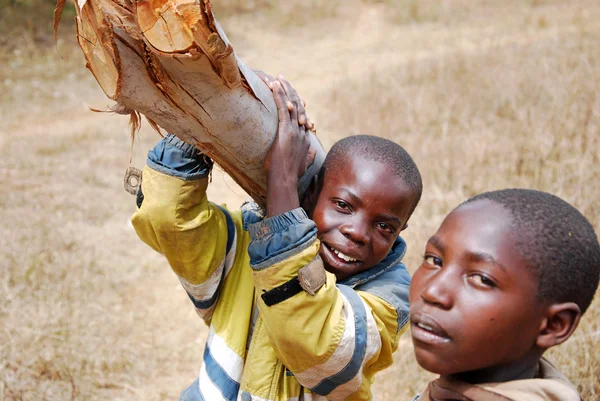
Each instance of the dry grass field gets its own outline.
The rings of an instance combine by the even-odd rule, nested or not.
[[[368,132],[400,142],[414,157],[424,177],[425,193],[405,235],[410,248],[405,261],[411,271],[418,266],[425,242],[452,208],[477,192],[508,187],[528,187],[548,191],[563,197],[582,211],[600,232],[600,3],[596,0],[443,0],[331,0],[287,1],[216,0],[218,17],[241,58],[252,67],[286,75],[308,102],[308,110],[326,147],[345,135]],[[0,328],[0,400],[173,400],[197,375],[207,332],[165,261],[138,240],[128,221],[135,208],[135,200],[122,189],[122,178],[130,156],[127,122],[123,117],[91,113],[87,106],[101,108],[109,103],[84,67],[83,58],[74,43],[73,25],[64,21],[57,53],[48,34],[51,14],[26,19],[19,12],[19,1],[0,3]],[[585,401],[600,400],[600,300],[598,296],[573,337],[548,355],[578,387]],[[377,401],[410,400],[431,377],[415,363],[408,335],[402,338],[394,366],[376,377],[375,390]],[[210,198],[235,207],[247,196],[226,176],[216,173],[210,188]],[[142,167],[146,152],[159,138],[146,125],[134,145],[134,166]]]

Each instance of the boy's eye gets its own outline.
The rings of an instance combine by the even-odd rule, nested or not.
[[[395,230],[389,224],[385,223],[381,222],[383,223],[378,223],[376,224],[378,228],[385,231],[389,233],[394,233]]]
[[[425,255],[424,258],[424,262],[427,264],[438,267],[442,267],[442,261],[440,258],[430,255]]]
[[[480,286],[485,287],[491,288],[492,287],[496,287],[496,285],[494,281],[484,275],[480,274],[474,274],[470,276],[470,279]]]
[[[350,207],[347,203],[341,200],[333,200],[334,204],[340,209],[345,210],[349,209]]]

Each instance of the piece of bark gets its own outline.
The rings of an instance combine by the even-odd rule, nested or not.
[[[117,108],[122,113],[131,113],[133,125],[139,125],[139,113],[143,114],[154,127],[158,126],[199,148],[217,163],[247,192],[260,204],[264,205],[266,194],[266,177],[263,167],[264,160],[277,131],[277,111],[271,91],[236,55],[228,39],[214,17],[210,0],[77,0],[76,6],[77,12],[76,21],[78,41],[90,70],[107,96],[118,103]],[[315,162],[302,181],[305,185],[319,168],[324,156],[323,148],[314,136],[312,145],[319,149]],[[54,25],[56,30],[65,0],[58,0]]]

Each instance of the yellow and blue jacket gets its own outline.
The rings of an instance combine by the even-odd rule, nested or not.
[[[372,400],[370,388],[375,373],[391,365],[399,337],[408,326],[408,294],[410,276],[401,261],[406,249],[405,242],[399,237],[386,259],[373,268],[337,283],[334,275],[326,272],[326,282],[313,296],[303,290],[286,299],[268,306],[260,295],[286,283],[298,275],[298,271],[316,257],[320,246],[314,222],[300,208],[265,220],[256,204],[246,202],[240,210],[232,211],[208,201],[206,194],[212,162],[196,149],[169,134],[150,151],[137,201],[138,209],[131,219],[139,238],[165,256],[193,303],[199,315],[210,328],[198,379],[181,394],[180,400],[230,401],[331,400]]]

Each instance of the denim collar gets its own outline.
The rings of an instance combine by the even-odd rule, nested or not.
[[[349,286],[353,288],[359,285],[367,282],[384,273],[389,270],[401,260],[405,254],[407,246],[404,240],[400,236],[396,240],[387,256],[377,265],[367,270],[349,277],[337,283]]]

